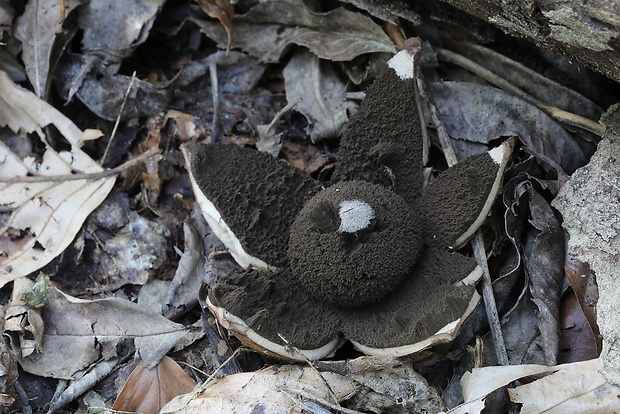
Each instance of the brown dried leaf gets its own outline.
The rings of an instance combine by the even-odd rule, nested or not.
[[[277,62],[287,46],[295,44],[307,47],[320,58],[338,61],[348,61],[364,53],[381,52],[395,53],[396,49],[388,37],[379,26],[366,16],[341,8],[336,9],[324,14],[313,13],[301,0],[280,0],[259,3],[247,14],[235,19],[235,35],[231,46],[241,49],[265,62]],[[222,47],[227,44],[227,34],[220,24],[194,19],[206,35],[216,41]]]
[[[357,104],[345,99],[346,85],[339,77],[329,62],[322,61],[314,54],[306,50],[299,49],[283,70],[287,100],[289,104],[299,102],[295,108],[307,118],[309,125],[307,131],[314,143],[323,139],[341,135],[342,130],[351,112],[355,111]]]
[[[553,369],[555,373],[528,384],[522,385],[508,391],[512,401],[522,404],[521,414],[551,413],[592,414],[604,414],[620,411],[620,386],[610,384],[598,371],[598,360],[593,360],[558,366]]]
[[[36,351],[40,352],[42,345],[42,341],[44,326],[40,310],[34,309],[28,306],[23,297],[32,290],[35,283],[26,278],[22,278],[15,281],[11,297],[11,301],[6,311],[4,328],[5,332],[11,339],[11,346],[14,353],[25,357],[29,356]]]
[[[164,356],[155,368],[148,369],[142,360],[133,370],[113,405],[112,410],[150,414],[157,414],[163,406],[177,396],[191,392],[197,384],[171,357]]]
[[[529,199],[530,224],[534,227],[527,232],[524,247],[524,262],[530,285],[531,299],[536,305],[538,309],[537,316],[538,325],[541,335],[541,343],[546,365],[556,365],[559,348],[560,323],[559,318],[559,306],[564,280],[564,239],[562,229],[553,211],[545,199],[540,195],[536,189],[528,185]]]
[[[0,204],[13,210],[11,215],[0,230],[0,248],[3,252],[0,262],[0,286],[43,267],[62,252],[71,243],[86,218],[105,198],[114,185],[115,177],[72,180],[69,176],[75,173],[97,173],[102,171],[101,167],[79,148],[84,140],[84,133],[70,120],[53,107],[30,92],[12,83],[5,72],[0,72],[0,125],[9,127],[16,132],[30,133],[35,132],[41,139],[45,137],[41,128],[52,123],[71,145],[70,151],[56,152],[49,147],[39,163],[31,157],[21,159],[4,144],[0,145],[0,177],[6,181],[0,184]],[[68,176],[63,180],[44,180],[46,176]],[[38,176],[42,181],[26,182],[27,175]]]
[[[223,26],[228,36],[227,47],[227,52],[230,51],[233,38],[233,26],[232,21],[234,13],[234,5],[225,0],[196,0],[204,12],[211,17],[218,19]]]
[[[594,274],[587,263],[581,262],[566,255],[565,268],[566,276],[578,301],[584,316],[590,327],[596,341],[597,349],[599,355],[602,348],[602,341],[596,317],[596,306],[599,296]]]
[[[558,359],[563,363],[567,363],[588,360],[598,357],[597,344],[592,329],[584,315],[576,295],[570,291],[562,298],[561,305],[561,320],[560,355]]]
[[[77,57],[69,54],[60,64],[56,78],[60,93],[64,99],[70,100],[74,93],[92,112],[98,116],[109,121],[116,121],[117,117],[123,120],[136,117],[153,116],[166,110],[171,96],[171,90],[160,85],[155,85],[145,80],[136,79],[126,75],[108,73],[100,74],[95,71],[81,72],[88,64],[88,57]],[[125,101],[122,113],[119,111]]]

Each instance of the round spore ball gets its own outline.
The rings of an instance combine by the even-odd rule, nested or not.
[[[338,183],[319,193],[307,202],[297,216],[291,228],[288,255],[294,275],[306,290],[316,298],[340,307],[353,307],[362,306],[376,302],[398,287],[414,263],[422,248],[422,227],[415,212],[400,196],[382,186],[360,181],[350,181]]]

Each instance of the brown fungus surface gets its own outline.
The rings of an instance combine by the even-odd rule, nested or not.
[[[248,269],[243,272],[234,271],[222,279],[217,281],[209,293],[209,298],[215,306],[221,307],[240,318],[253,330],[270,341],[280,344],[284,344],[279,334],[299,349],[314,349],[326,345],[338,335],[339,327],[339,315],[310,297],[292,276],[290,270],[286,269],[273,272]]]
[[[420,210],[425,218],[424,227],[425,243],[447,246],[451,246],[468,230],[481,214],[486,215],[488,208],[495,197],[496,191],[492,191],[502,166],[487,153],[483,153],[464,160],[439,175],[435,182],[427,187],[420,203]]]
[[[189,151],[193,154],[191,166],[194,178],[203,194],[211,201],[225,222],[233,232],[247,252],[273,266],[280,267],[285,265],[290,225],[306,201],[319,191],[320,186],[305,173],[282,161],[277,161],[269,155],[252,149],[233,145],[216,145],[190,144]]]
[[[358,343],[368,347],[378,349],[405,346],[421,341],[433,335],[445,326],[461,317],[471,299],[474,287],[457,283],[476,269],[476,262],[470,258],[441,249],[425,249],[401,285],[382,301],[372,306],[346,310],[346,316],[342,317],[342,329],[345,336]]]
[[[339,183],[319,193],[304,206],[292,225],[288,254],[293,273],[304,288],[316,298],[338,306],[350,307],[367,305],[380,300],[399,285],[412,267],[422,248],[422,236],[421,225],[412,208],[399,196],[384,187],[366,182],[352,181]],[[342,231],[343,220],[354,220],[355,218],[343,218],[342,206],[354,201],[373,209],[373,218],[357,232]],[[361,217],[363,224],[368,217]]]
[[[319,192],[318,185],[300,184],[274,159],[244,149],[246,157],[264,157],[255,164],[249,159],[211,161],[216,166],[201,186],[220,187],[209,192],[214,202],[233,203],[222,207],[223,217],[231,210],[243,218],[253,211],[254,204],[243,200],[265,197],[265,192],[272,198],[255,204],[265,211],[286,211],[283,224],[276,224],[260,236],[272,253],[262,251],[264,256],[278,255],[284,265],[276,271],[261,271],[251,268],[217,280],[209,293],[208,306],[222,325],[258,350],[290,359],[321,359],[333,353],[346,337],[364,354],[402,356],[454,339],[479,297],[472,286],[482,273],[473,259],[450,251],[449,247],[464,243],[482,223],[501,184],[501,177],[511,151],[510,142],[450,168],[422,193],[422,135],[413,93],[413,65],[409,51],[401,51],[392,59],[369,90],[361,108],[351,121],[342,139],[334,186]],[[280,335],[304,352],[303,357],[283,340]],[[255,220],[249,220],[250,230],[255,233]],[[267,244],[272,238],[280,240],[277,244]],[[288,240],[288,249],[281,245],[282,240]],[[277,213],[270,220],[281,219]],[[267,191],[260,187],[269,183]]]
[[[289,270],[270,272],[249,269],[244,272],[234,272],[218,281],[209,293],[209,298],[214,305],[223,308],[244,321],[246,325],[267,340],[285,346],[280,334],[290,343],[303,350],[318,349],[342,334],[357,344],[376,350],[406,346],[422,341],[462,316],[472,296],[474,288],[457,282],[475,270],[477,264],[472,259],[440,249],[430,249],[423,252],[403,282],[379,303],[355,308],[337,307],[316,299],[303,288]]]
[[[379,184],[394,191],[405,199],[408,203],[413,204],[419,196],[422,182],[422,137],[421,126],[411,79],[401,79],[391,67],[386,66],[378,77],[366,91],[366,97],[355,115],[347,125],[342,138],[338,155],[339,159],[334,178],[339,181],[360,180]]]

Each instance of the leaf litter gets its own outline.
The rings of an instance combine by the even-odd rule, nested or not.
[[[337,140],[356,106],[347,96],[363,91],[385,59],[396,51],[398,29],[413,34],[405,20],[418,24],[428,18],[396,3],[353,1],[318,6],[296,0],[234,4],[220,0],[170,3],[135,0],[107,8],[104,1],[66,1],[38,7],[31,0],[17,20],[10,6],[0,1],[0,35],[3,39],[0,68],[11,75],[0,74],[0,125],[7,126],[2,135],[0,171],[3,232],[0,283],[6,293],[4,330],[12,351],[1,349],[0,404],[20,413],[24,405],[15,391],[21,382],[10,355],[17,355],[20,372],[32,372],[36,382],[48,377],[69,380],[69,387],[48,403],[52,413],[79,397],[84,409],[95,401],[111,409],[114,395],[120,395],[115,408],[152,412],[179,393],[190,392],[190,383],[172,359],[160,359],[176,344],[187,349],[173,355],[176,361],[199,342],[215,355],[206,375],[185,370],[208,385],[202,393],[179,397],[185,410],[215,401],[239,409],[264,402],[291,412],[337,410],[419,412],[423,406],[412,394],[432,402],[429,412],[479,412],[485,405],[494,406],[490,391],[536,373],[555,372],[525,385],[513,384],[503,398],[521,404],[521,412],[538,412],[555,403],[584,413],[596,405],[616,410],[615,362],[612,285],[605,282],[605,265],[612,260],[613,235],[603,228],[595,255],[575,254],[577,241],[594,242],[594,238],[576,238],[569,216],[562,217],[570,235],[569,253],[592,265],[594,275],[565,257],[561,220],[549,205],[564,184],[560,197],[551,204],[566,215],[558,203],[579,179],[599,140],[593,125],[555,116],[555,108],[597,121],[602,105],[492,50],[449,39],[449,30],[427,39],[430,57],[423,68],[426,79],[442,80],[431,85],[432,97],[460,158],[483,151],[505,137],[516,136],[520,141],[506,176],[505,208],[496,206],[486,227],[487,248],[511,367],[487,367],[495,362],[484,318],[479,308],[451,351],[437,348],[414,361],[379,360],[354,354],[336,355],[336,361],[298,367],[266,358],[271,367],[256,371],[263,363],[258,355],[240,352],[236,340],[219,336],[203,306],[204,327],[188,335],[195,325],[199,286],[235,267],[222,245],[196,221],[185,221],[193,204],[178,145],[196,137],[256,145],[327,183],[338,158]],[[473,66],[468,76],[446,63],[445,50],[461,55],[531,95],[532,99],[493,87],[494,80]],[[614,195],[612,154],[600,161],[595,154],[588,179]],[[152,390],[173,391],[155,405],[141,406],[154,373],[160,374]],[[160,283],[152,305],[155,313],[133,305],[140,292]],[[97,162],[107,146],[111,149],[104,165],[115,166],[136,158],[146,161],[146,170],[136,163],[124,170],[105,170]],[[474,370],[462,377],[463,395],[441,400],[436,388],[447,392],[447,382],[458,384],[463,371]],[[123,392],[108,379],[137,365],[134,378]],[[475,336],[485,337],[486,348],[474,364],[468,350]],[[243,399],[240,394],[215,395],[231,384],[244,384],[251,392]],[[616,134],[610,121],[598,153],[611,150]],[[443,170],[443,158],[432,148],[428,171]],[[584,185],[583,194],[573,194],[568,206],[601,192]],[[213,381],[210,375],[222,363],[226,372],[248,371]],[[514,370],[507,379],[496,381],[489,370]],[[53,281],[30,286],[42,269]],[[598,359],[599,327],[603,338],[603,355]],[[109,139],[117,118],[119,139]],[[287,102],[296,106],[274,118]],[[601,298],[598,304],[593,279],[596,275]],[[580,382],[595,384],[593,389],[579,389]],[[215,121],[220,129],[218,136],[210,136]],[[586,204],[600,206],[611,203],[606,199]],[[175,389],[170,382],[185,382],[185,388]],[[338,361],[351,355],[359,358],[348,362]],[[565,182],[576,169],[576,180]],[[545,365],[530,370],[531,362]],[[120,405],[123,399],[139,405]],[[604,102],[615,99],[611,90]],[[595,372],[600,365],[606,378]],[[59,95],[68,105],[57,104]]]

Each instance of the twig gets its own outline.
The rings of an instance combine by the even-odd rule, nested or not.
[[[557,121],[589,131],[597,135],[602,136],[605,128],[599,123],[584,117],[561,109],[550,105],[546,105],[526,92],[486,68],[463,56],[448,50],[440,48],[435,48],[438,58],[457,65],[479,76],[490,83],[517,96],[522,99],[536,106]]]
[[[418,81],[418,87],[420,94],[420,98],[426,101],[431,117],[432,122],[435,126],[440,143],[448,166],[455,165],[458,161],[455,153],[450,141],[449,135],[443,123],[440,118],[438,109],[431,99],[426,83],[421,75]],[[424,130],[424,125],[422,127]]]
[[[136,78],[136,71],[134,71],[132,75],[131,79],[125,94],[114,126],[109,140],[103,155],[99,163],[101,165],[103,165],[107,157],[112,142],[115,137],[118,127],[120,123],[121,116],[123,112],[125,106],[130,92]]]
[[[424,165],[428,162],[430,141],[426,127],[426,121],[424,117],[423,98],[421,91],[424,91],[424,99],[428,106],[429,101],[425,92],[424,81],[420,68],[419,63],[423,51],[422,46],[421,39],[417,38],[413,38],[408,40],[402,45],[412,54],[414,73],[414,80],[413,84],[415,101],[418,112],[418,117],[421,124],[421,129],[423,136],[422,161],[422,165]]]
[[[214,372],[193,392],[193,396],[196,396],[205,390],[213,379],[214,379],[218,372],[224,368],[228,364],[241,352],[246,351],[246,347],[240,347],[235,350]]]
[[[17,379],[15,382],[14,380],[13,386],[17,394],[22,405],[22,407],[24,414],[32,414],[33,412],[32,408],[30,406],[28,396],[26,392]]]
[[[482,268],[483,272],[482,282],[483,294],[483,298],[497,357],[498,363],[502,365],[508,365],[509,363],[501,329],[501,325],[497,311],[490,274],[489,270],[481,231],[478,229],[475,234],[472,244],[478,265]],[[431,108],[431,113],[436,129],[438,133],[446,161],[449,167],[458,163],[448,134],[443,124],[437,114],[436,108],[427,94],[428,102]],[[420,83],[425,87],[424,80]]]
[[[327,381],[313,363],[306,356],[301,350],[296,347],[281,334],[278,333],[278,335],[285,343],[289,347],[294,351],[300,355],[310,367],[319,377],[325,386],[336,405],[340,407],[339,401],[328,382]]]
[[[297,105],[303,101],[303,97],[299,97],[296,101],[289,103],[279,111],[277,112],[270,123],[267,127],[266,132],[271,131],[274,127],[276,123],[280,120],[282,116],[292,109]]]
[[[291,392],[307,399],[307,400],[316,402],[332,410],[346,414],[364,414],[364,413],[357,411],[345,408],[339,405],[335,405],[323,399],[317,397],[301,389],[287,389]],[[292,399],[290,395],[288,397]]]
[[[154,148],[134,158],[115,168],[92,173],[81,173],[57,175],[45,176],[40,175],[34,176],[22,176],[6,178],[0,176],[0,183],[12,184],[21,183],[54,182],[61,182],[79,180],[96,180],[107,177],[116,175],[123,171],[128,169],[145,160],[145,159],[157,154],[160,150]]]
[[[506,350],[502,332],[493,290],[492,283],[488,266],[482,233],[479,229],[475,235],[473,241],[473,247],[475,256],[478,263],[481,267],[483,271],[482,280],[482,286],[484,303],[492,337],[494,342],[497,361],[500,365],[509,365],[508,355]]]
[[[219,90],[218,83],[217,66],[215,62],[211,61],[209,64],[210,77],[212,90],[213,107],[214,109],[212,122],[211,139],[211,143],[216,143],[220,141],[219,114]]]

